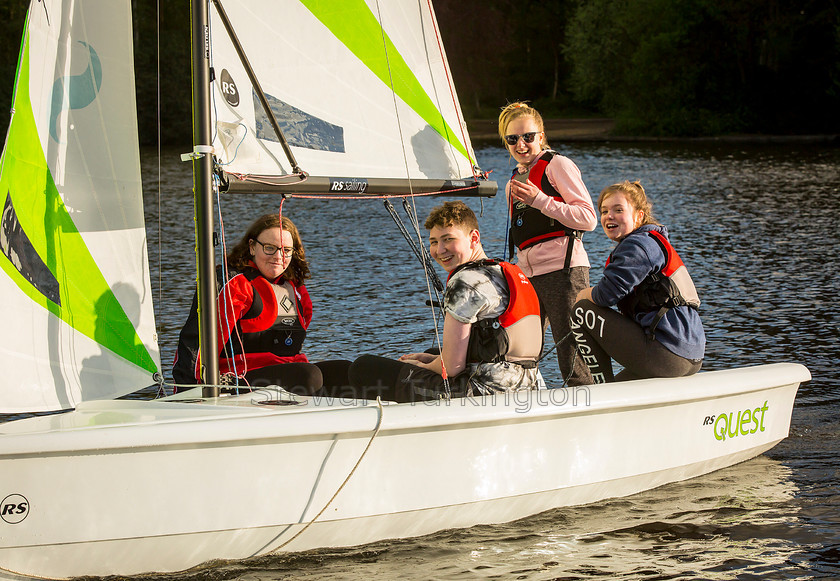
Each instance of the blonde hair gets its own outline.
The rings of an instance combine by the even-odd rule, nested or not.
[[[506,147],[505,137],[508,125],[517,118],[529,117],[533,118],[540,133],[540,144],[543,149],[550,148],[545,136],[543,119],[538,111],[524,102],[515,102],[507,105],[503,108],[499,116],[498,127],[499,135],[503,143]]]
[[[625,181],[611,185],[603,189],[600,194],[597,203],[598,209],[600,213],[602,203],[610,196],[617,193],[623,194],[634,209],[643,213],[643,218],[642,222],[639,226],[650,224],[660,225],[653,215],[652,207],[652,203],[647,196],[644,189],[639,181],[632,182]]]

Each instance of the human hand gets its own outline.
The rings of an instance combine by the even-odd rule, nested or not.
[[[576,302],[582,300],[587,300],[592,301],[592,287],[586,287],[588,288],[581,289],[578,293],[576,297]]]
[[[434,360],[437,356],[432,354],[426,353],[413,353],[400,356],[399,360],[405,362],[414,364],[423,363],[429,363]]]
[[[541,192],[541,190],[529,180],[523,183],[517,180],[511,180],[510,185],[510,194],[513,198],[530,206],[533,205],[535,199]]]

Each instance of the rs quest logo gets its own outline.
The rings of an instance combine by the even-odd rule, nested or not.
[[[770,409],[766,400],[762,406],[752,409],[748,408],[744,410],[725,412],[716,415],[706,416],[703,425],[712,425],[715,438],[720,441],[740,436],[745,436],[765,431],[765,413]]]
[[[12,524],[16,524],[24,520],[29,513],[29,503],[26,498],[19,494],[10,494],[0,502],[0,518],[7,523]]]

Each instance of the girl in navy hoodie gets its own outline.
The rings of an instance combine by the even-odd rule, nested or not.
[[[579,350],[596,383],[655,377],[675,377],[691,375],[700,370],[705,348],[705,335],[698,311],[700,302],[694,285],[682,261],[668,240],[668,230],[653,217],[651,204],[640,183],[627,181],[604,188],[597,202],[602,226],[608,238],[618,243],[609,258],[601,279],[596,286],[579,291],[573,310],[572,327]],[[611,358],[625,368],[614,377]]]

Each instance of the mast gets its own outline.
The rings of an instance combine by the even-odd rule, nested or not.
[[[219,373],[217,331],[215,265],[213,239],[214,221],[213,217],[211,124],[210,118],[209,15],[207,0],[191,0],[192,103],[193,119],[193,151],[191,155],[193,168],[195,225],[198,285],[199,344],[201,355],[201,377],[205,385],[203,397],[218,397]]]

